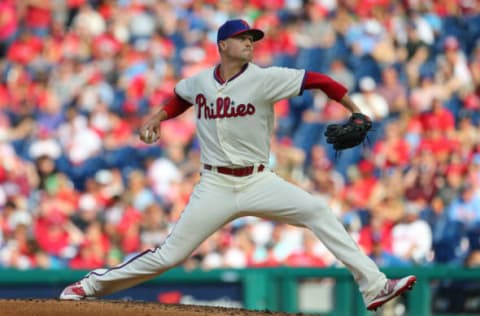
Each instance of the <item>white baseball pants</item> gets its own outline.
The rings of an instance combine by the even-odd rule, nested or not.
[[[220,174],[214,171],[203,170],[200,182],[195,187],[189,202],[173,230],[162,246],[142,253],[129,261],[110,269],[97,269],[86,275],[81,281],[87,296],[103,296],[130,287],[157,276],[182,262],[207,238],[226,223],[242,216],[255,216],[309,228],[325,245],[352,273],[365,300],[371,299],[382,289],[386,281],[386,277],[369,257],[365,255],[327,206],[325,202],[283,179],[267,169],[245,177],[237,177]]]

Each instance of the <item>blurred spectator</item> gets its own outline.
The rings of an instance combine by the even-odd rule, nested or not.
[[[444,54],[440,54],[437,58],[437,67],[440,69],[445,71],[444,77],[439,79],[444,81],[445,85],[450,87],[454,91],[468,91],[472,89],[472,79],[468,64],[467,58],[461,48],[458,39],[453,36],[447,36],[444,41],[443,47],[444,49]]]
[[[470,162],[467,172],[468,170],[468,176],[467,181],[471,182],[477,192],[480,188],[480,155],[479,153],[475,153],[472,158],[471,163]]]
[[[376,89],[376,92],[384,98],[387,103],[389,107],[389,111],[390,115],[399,115],[407,110],[407,90],[403,82],[400,80],[398,72],[396,68],[392,66],[386,66],[382,71],[382,80]]]
[[[471,72],[472,78],[473,83],[476,88],[477,92],[476,92],[478,97],[478,87],[480,84],[480,41],[477,40],[470,57],[469,60],[469,68]]]
[[[63,141],[63,146],[66,150],[66,154],[70,163],[73,165],[80,165],[86,162],[90,158],[94,157],[101,151],[102,145],[101,139],[97,133],[92,129],[88,119],[83,116],[76,116],[72,121],[70,126],[65,126],[65,128],[69,128],[69,133]]]
[[[393,168],[386,171],[383,176],[379,179],[371,190],[372,190],[367,206],[372,216],[380,216],[385,220],[392,222],[397,222],[403,216],[403,201],[405,194],[404,176],[403,171],[399,168]]]
[[[389,106],[383,96],[375,92],[376,84],[372,77],[361,77],[359,84],[360,92],[352,94],[352,100],[361,108],[363,112],[374,120],[381,120],[385,118],[389,115]]]
[[[317,253],[316,249],[320,243],[314,234],[308,231],[304,231],[302,237],[302,243],[301,248],[293,252],[287,257],[285,261],[285,265],[293,267],[325,267],[326,263],[323,259],[320,253]]]
[[[448,207],[448,213],[452,221],[460,223],[467,230],[475,229],[480,223],[480,197],[479,192],[475,191],[471,182],[465,181],[460,188],[458,197],[454,198]]]
[[[410,95],[410,105],[416,113],[419,113],[431,110],[434,99],[446,100],[449,96],[449,90],[434,81],[433,75],[429,74],[425,74],[420,77],[419,85],[413,88]]]
[[[463,185],[467,179],[465,177],[465,168],[461,165],[455,164],[451,164],[445,171],[445,178],[439,184],[439,189],[437,193],[438,197],[442,199],[444,206],[449,206],[454,199],[458,196]]]
[[[128,178],[127,191],[129,195],[127,198],[130,200],[133,207],[141,212],[143,212],[146,208],[155,203],[155,197],[151,190],[148,187],[147,179],[145,178],[144,173],[139,170],[134,170],[129,173]]]
[[[33,61],[40,53],[42,49],[42,42],[40,38],[36,37],[32,34],[27,31],[22,31],[19,35],[12,43],[8,48],[7,53],[7,60],[13,63],[18,63],[22,65],[26,65]]]
[[[56,138],[54,137],[53,132],[51,132],[46,129],[41,129],[43,130],[38,131],[38,137],[30,143],[28,155],[30,159],[34,160],[39,159],[43,157],[48,157],[54,160],[58,159],[62,153],[62,149]]]
[[[380,267],[407,267],[412,266],[410,262],[392,254],[391,252],[385,250],[383,245],[380,239],[374,239],[372,246],[372,252],[370,256],[373,261]]]
[[[376,47],[382,40],[385,31],[382,25],[375,19],[371,19],[363,17],[358,23],[352,24],[349,28],[346,34],[346,40],[348,44],[351,48],[353,55],[358,56],[363,56],[373,54]]]
[[[303,175],[302,167],[305,159],[305,153],[301,150],[293,145],[289,139],[285,139],[278,142],[272,141],[272,159],[275,163],[270,167],[276,172],[287,180],[295,183],[299,183],[302,179]]]
[[[144,210],[142,216],[141,231],[140,235],[143,248],[151,248],[160,246],[164,241],[169,233],[170,227],[168,219],[166,210],[158,204],[149,204]]]
[[[170,202],[169,200],[169,196],[171,193],[171,186],[170,188],[172,182],[179,182],[181,174],[177,166],[167,157],[161,157],[150,162],[150,163],[147,167],[147,176],[154,193],[159,196],[162,200]]]
[[[404,217],[401,222],[395,225],[392,230],[392,248],[393,254],[409,262],[417,264],[423,264],[431,261],[432,234],[430,228],[426,222],[418,217],[422,206],[411,202],[406,202],[404,212],[405,212]]]
[[[126,120],[121,117],[117,112],[109,111],[106,118],[108,122],[108,127],[103,131],[102,138],[102,144],[104,149],[108,150],[113,151],[127,147],[132,143],[133,135],[132,127],[130,123]],[[127,157],[122,157],[123,159],[127,159]]]
[[[58,179],[57,180],[58,174],[56,168],[54,159],[51,156],[43,155],[38,157],[35,161],[35,165],[39,180],[38,187],[40,190],[44,190],[48,192],[53,192]]]
[[[429,206],[420,213],[420,217],[428,223],[432,232],[432,248],[435,262],[442,263],[458,263],[458,260],[461,256],[459,249],[463,233],[460,226],[456,223],[450,220],[446,207],[447,205],[441,196],[437,195],[433,199]]]
[[[249,237],[246,229],[244,227],[240,228],[234,233],[230,244],[223,254],[223,267],[242,268],[246,268],[249,262],[254,248],[252,242]]]
[[[80,6],[72,22],[72,26],[79,34],[84,35],[90,37],[95,37],[105,32],[106,28],[106,24],[101,14],[93,8],[91,4],[87,1]]]
[[[361,160],[357,167],[351,166],[349,172],[349,182],[345,188],[345,199],[347,199],[355,209],[360,210],[366,208],[369,201],[374,188],[378,180],[374,175],[374,170],[375,168],[372,162],[368,160]]]
[[[14,1],[2,1],[0,4],[0,10],[1,14],[0,23],[0,58],[4,58],[8,47],[14,40],[17,34],[19,26],[18,12]]]
[[[441,131],[442,134],[448,136],[452,136],[455,126],[455,118],[452,112],[446,108],[443,103],[440,99],[434,97],[432,100],[431,107],[429,110],[420,114],[420,121],[422,125],[424,131],[430,131],[435,129]]]
[[[407,200],[422,204],[424,206],[431,201],[437,190],[436,176],[437,166],[433,150],[425,145],[426,148],[420,149],[417,155],[415,155],[411,161],[411,165],[404,178],[405,196]],[[440,145],[435,149],[439,150],[442,146]]]
[[[47,36],[52,20],[53,3],[52,0],[41,1],[35,0],[30,0],[22,2],[22,6],[24,6],[25,12],[24,18],[27,29],[37,36],[42,37]]]
[[[88,226],[85,231],[84,239],[80,245],[76,256],[70,260],[69,267],[73,269],[88,269],[97,268],[105,264],[105,258],[110,249],[110,243],[107,237],[103,232],[101,223],[98,221],[92,221]]]
[[[34,227],[34,235],[41,249],[57,257],[65,259],[70,259],[76,254],[75,246],[81,242],[83,238],[82,234],[69,220],[66,214],[61,211],[59,201],[50,197],[45,197],[43,198],[39,207],[39,216],[36,221]]]
[[[373,148],[373,155],[376,166],[384,170],[400,167],[404,168],[408,165],[410,158],[410,147],[406,140],[401,137],[402,133],[400,121],[391,121],[385,128],[384,137],[376,142]]]
[[[390,253],[392,252],[392,230],[394,223],[386,218],[380,214],[376,214],[370,216],[368,223],[360,229],[358,242],[363,251],[368,255],[382,256],[383,252]]]
[[[353,90],[355,87],[356,81],[355,83],[355,78],[353,74],[341,59],[334,59],[331,64],[330,67],[328,74],[331,77],[341,83],[349,90]]]
[[[314,1],[307,1],[303,8],[305,16],[305,20],[300,24],[300,28],[294,39],[300,50],[299,53],[299,63],[306,63],[299,66],[314,71],[319,71],[324,72],[329,68],[334,56],[334,52],[332,48],[336,41],[336,34],[332,26],[325,18],[325,17],[328,12],[319,4]]]

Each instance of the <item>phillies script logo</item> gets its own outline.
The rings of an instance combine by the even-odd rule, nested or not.
[[[198,111],[197,118],[200,119],[202,118],[202,112],[205,119],[227,118],[236,117],[241,117],[249,115],[253,115],[255,112],[255,106],[250,103],[246,104],[248,105],[242,104],[236,105],[229,97],[221,98],[217,98],[215,104],[212,103],[208,106],[206,98],[203,94],[197,94],[195,101],[198,107]]]

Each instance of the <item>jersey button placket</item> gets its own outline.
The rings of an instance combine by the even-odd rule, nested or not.
[[[219,118],[218,117],[214,120],[216,121],[217,131],[217,135],[221,146],[223,151],[229,160],[231,161],[231,156],[229,151],[230,147],[231,147],[226,135],[227,135],[225,125],[227,123],[225,119]],[[217,95],[217,100],[224,97],[221,93],[221,92],[226,85],[226,82],[225,84],[221,86],[218,90]],[[216,113],[217,115],[220,113]]]
[[[224,126],[224,122],[222,119],[218,118],[216,118],[217,134],[219,141],[221,147],[224,152],[228,158],[230,158],[229,155],[230,157],[228,150],[228,141],[226,138],[225,130]]]

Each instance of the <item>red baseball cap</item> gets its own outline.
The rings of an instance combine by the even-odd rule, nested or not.
[[[224,23],[218,30],[217,35],[217,43],[221,41],[244,33],[248,33],[253,36],[253,41],[258,41],[264,37],[264,32],[258,29],[251,28],[248,23],[244,20],[240,19],[235,19],[233,20],[229,20]]]

